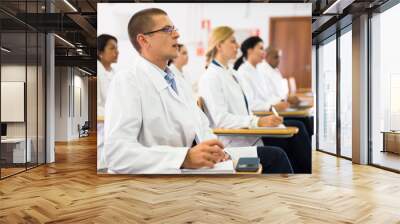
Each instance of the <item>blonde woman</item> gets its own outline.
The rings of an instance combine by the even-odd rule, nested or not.
[[[225,26],[214,28],[210,36],[208,49],[206,53],[207,61],[207,70],[202,76],[199,83],[199,94],[204,100],[210,122],[213,128],[245,128],[268,127],[274,127],[283,123],[283,118],[275,115],[260,117],[254,116],[249,108],[248,100],[242,87],[239,83],[236,76],[236,72],[228,66],[231,61],[236,59],[237,52],[239,47],[234,36],[234,32],[232,28]],[[225,137],[221,139],[226,146],[272,145],[284,149],[290,160],[295,173],[311,173],[311,146],[306,132],[304,126],[301,122],[294,122],[290,121],[287,125],[299,127],[299,133],[291,138],[287,139],[278,139],[262,138],[261,145],[258,137]],[[267,155],[269,147],[259,147],[257,150],[261,158]]]

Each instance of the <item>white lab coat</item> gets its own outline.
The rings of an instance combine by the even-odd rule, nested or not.
[[[97,61],[97,115],[100,116],[104,116],[104,110],[107,94],[109,87],[110,84],[116,73],[114,69],[111,69],[111,71],[107,71],[104,67],[101,62]]]
[[[190,83],[190,80],[185,77],[185,76],[174,64],[170,64],[169,66],[170,70],[175,74],[173,75],[179,76],[183,79],[189,83]]]
[[[178,92],[178,96],[164,78],[165,74],[162,70],[142,57],[138,57],[135,68],[128,71],[119,72],[111,84],[107,99],[105,111],[105,158],[109,173],[138,173],[142,174],[165,173],[176,173],[180,168],[186,156],[188,150],[192,145],[196,135],[200,141],[217,138],[209,127],[208,119],[196,104],[190,88],[181,77],[175,76]]]
[[[262,62],[257,65],[257,69],[260,73],[264,75],[266,79],[266,81],[271,88],[273,93],[274,93],[274,96],[284,100],[286,100],[289,92],[288,83],[286,79],[284,79],[281,73],[278,68],[273,68],[265,61]]]
[[[173,64],[172,64],[168,66],[175,75],[179,76],[186,81],[189,86],[191,86],[193,94],[197,99],[198,91],[198,83],[196,82],[192,83],[192,82],[186,73],[185,75],[184,72],[179,71],[177,67]]]
[[[254,116],[251,111],[246,109],[246,104],[244,98],[242,89],[238,82],[236,82],[233,76],[235,72],[232,68],[227,69],[216,65],[210,62],[210,64],[205,72],[201,77],[199,83],[199,95],[204,99],[207,110],[206,112],[210,120],[211,126],[214,128],[226,128],[230,129],[249,128],[256,127],[258,122],[258,117]],[[259,138],[255,137],[232,137],[224,136],[220,138],[226,146],[233,146],[237,147],[242,146],[249,146],[254,145],[258,142]]]
[[[276,104],[280,102],[281,98],[276,96],[271,87],[270,83],[266,81],[265,75],[261,74],[256,68],[247,61],[245,61],[239,68],[237,73],[238,75],[238,79],[242,86],[245,93],[248,98],[249,106],[252,111],[265,111],[269,110],[271,106]]]
[[[106,70],[101,62],[97,61],[97,116],[104,116],[104,110],[107,93],[111,82],[115,75],[115,70],[111,68],[111,72]],[[97,169],[102,169],[106,168],[104,157],[104,125],[102,122],[98,122],[97,125]]]

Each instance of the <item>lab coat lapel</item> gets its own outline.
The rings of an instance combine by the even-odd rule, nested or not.
[[[184,103],[184,102],[181,97],[179,97],[175,91],[172,88],[166,81],[164,78],[165,73],[160,69],[158,68],[153,64],[145,59],[141,57],[139,57],[140,62],[148,75],[147,74],[148,77],[151,81],[160,94],[166,89],[173,98],[182,103]],[[178,87],[178,93],[180,92],[181,88]],[[180,84],[176,85],[179,86],[179,85]],[[175,80],[176,82],[176,77]]]

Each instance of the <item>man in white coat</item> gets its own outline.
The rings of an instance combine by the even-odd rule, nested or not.
[[[265,49],[265,60],[257,65],[257,69],[263,76],[269,89],[270,89],[271,97],[275,98],[279,98],[290,104],[295,107],[299,105],[300,101],[298,97],[294,95],[289,95],[288,85],[287,81],[283,77],[278,67],[280,62],[280,54],[278,50],[272,46]],[[311,117],[297,118],[285,118],[285,120],[297,120],[303,122],[306,127],[311,143],[311,138],[314,133],[314,119],[311,115]]]
[[[142,174],[163,173],[173,173],[182,168],[191,168],[212,167],[217,163],[227,158],[224,147],[212,132],[210,128],[206,117],[197,106],[191,93],[191,89],[179,76],[174,76],[167,66],[167,62],[177,56],[177,40],[179,35],[172,22],[164,11],[153,8],[140,11],[133,15],[128,24],[129,37],[134,47],[140,55],[134,68],[128,71],[120,72],[111,83],[105,109],[105,159],[109,173],[138,173]],[[260,158],[265,172],[286,173],[293,171],[285,153],[277,148],[271,148],[266,156]],[[255,147],[245,147],[248,155],[257,156],[257,151]]]
[[[289,96],[289,92],[288,83],[286,79],[284,79],[279,69],[278,68],[280,60],[280,56],[279,52],[275,47],[269,46],[265,51],[265,61],[257,65],[257,69],[260,73],[264,75],[265,80],[267,83],[269,90],[270,88],[271,97],[275,97],[286,101],[291,104],[297,105],[300,102],[296,96]]]

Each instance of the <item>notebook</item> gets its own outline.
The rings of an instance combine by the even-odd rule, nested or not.
[[[253,129],[262,129],[267,130],[274,129],[272,130],[279,129],[286,129],[287,127],[283,124],[281,124],[275,127],[256,127]]]
[[[300,101],[300,103],[295,107],[299,109],[304,109],[312,107],[312,103],[311,103],[307,101]]]
[[[235,169],[232,160],[228,160],[223,162],[217,163],[213,168],[209,168],[189,169],[181,169],[181,173],[184,174],[231,174],[235,173]]]

